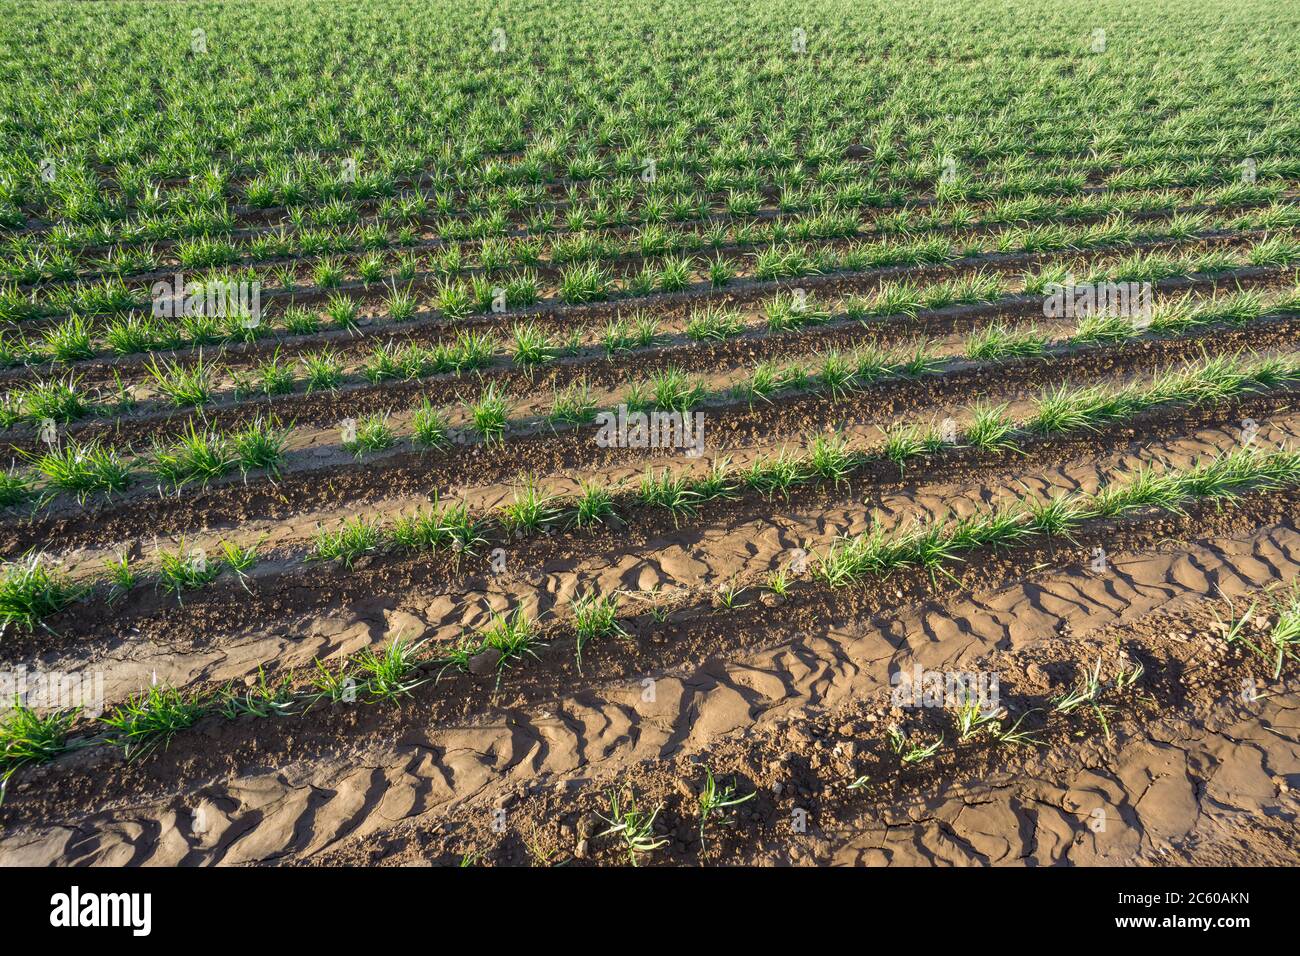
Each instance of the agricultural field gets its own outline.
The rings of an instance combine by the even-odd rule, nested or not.
[[[1300,822],[1300,3],[863,0],[542,3],[538,0],[228,0],[0,4],[0,865],[1293,865]]]

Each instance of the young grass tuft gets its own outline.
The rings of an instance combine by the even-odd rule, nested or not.
[[[237,464],[238,459],[231,451],[227,442],[216,432],[205,428],[201,430],[192,418],[181,436],[173,445],[165,446],[155,441],[152,453],[152,468],[157,477],[177,489],[192,481],[206,483],[222,476]]]
[[[655,820],[663,805],[658,805],[648,814],[638,808],[634,797],[629,795],[621,801],[618,792],[611,790],[609,794],[609,816],[599,815],[610,826],[598,836],[617,836],[620,840],[629,865],[638,866],[638,858],[668,844],[667,838],[657,838],[654,831]]]
[[[508,668],[513,661],[522,659],[525,654],[537,658],[536,649],[539,644],[534,622],[521,607],[507,614],[494,614],[480,635],[482,649],[493,648],[500,654],[497,665],[498,671]]]
[[[413,439],[419,445],[425,448],[442,448],[450,444],[450,424],[446,413],[432,404],[426,396],[414,410],[412,419]]]
[[[273,476],[279,475],[279,466],[283,463],[288,434],[286,429],[279,427],[277,420],[273,418],[264,418],[260,415],[228,436],[231,452],[243,473],[258,469],[265,469]]]
[[[0,472],[0,507],[11,507],[28,502],[33,496],[32,478],[28,475],[19,472],[12,465],[8,471]]]
[[[563,389],[555,391],[551,411],[548,418],[553,427],[556,423],[574,426],[583,425],[595,419],[597,403],[586,380],[582,379],[571,383]]]
[[[809,475],[818,479],[833,481],[836,487],[847,482],[849,476],[860,463],[862,457],[848,448],[847,441],[842,435],[827,435],[819,434],[814,438],[805,461]]]
[[[737,795],[735,783],[722,787],[718,785],[710,768],[705,766],[706,779],[698,797],[699,834],[702,848],[706,842],[706,828],[715,821],[720,825],[725,825],[733,821],[728,815],[729,810],[757,797],[756,791],[742,797]]]
[[[654,408],[665,411],[688,412],[700,403],[704,395],[704,385],[693,379],[685,372],[675,368],[668,368],[654,375],[650,380],[650,387]]]
[[[721,341],[740,334],[745,328],[743,319],[738,311],[711,306],[702,311],[694,313],[686,323],[685,332],[687,337],[696,341]]]
[[[218,692],[215,704],[217,712],[227,719],[232,720],[245,716],[260,718],[289,715],[294,711],[296,702],[292,692],[290,675],[284,674],[278,682],[272,683],[267,677],[263,666],[259,665],[256,680],[251,687],[237,691],[233,683],[227,685]]]
[[[612,493],[602,485],[591,482],[582,482],[574,507],[574,524],[581,528],[603,523],[615,515]]]
[[[522,488],[515,491],[511,502],[500,509],[502,524],[507,531],[518,537],[542,530],[559,519],[562,510],[554,504],[559,499],[554,495],[547,495],[540,492],[533,477],[527,477]]]
[[[499,443],[503,441],[506,430],[511,407],[506,397],[497,391],[495,383],[492,383],[469,408],[471,423],[473,428],[487,444]]]
[[[393,446],[396,442],[396,435],[388,420],[388,414],[376,412],[362,417],[356,421],[355,435],[353,439],[342,444],[343,449],[351,453],[359,460],[368,452],[383,450]]]
[[[591,638],[604,638],[627,633],[618,622],[618,594],[599,595],[590,593],[571,600],[571,607],[574,619],[574,627],[576,638],[576,660],[578,671],[582,674],[582,653],[585,645]]]
[[[10,778],[23,766],[47,762],[68,749],[67,736],[80,710],[66,710],[42,715],[25,705],[19,697],[15,697],[13,708],[0,719],[0,800],[2,800]]]
[[[336,351],[328,347],[300,355],[300,361],[304,368],[306,377],[306,392],[310,395],[313,391],[322,390],[329,391],[337,389],[343,379],[343,364]]]
[[[426,641],[411,643],[398,636],[378,654],[372,648],[366,648],[354,658],[360,675],[363,679],[362,685],[372,701],[386,700],[391,701],[410,694],[417,687],[427,682],[429,678],[419,676],[419,667],[424,657],[421,653]]]
[[[1007,413],[1007,405],[990,406],[979,403],[973,411],[973,420],[964,433],[965,443],[982,451],[991,452],[1006,450],[1016,450],[1018,446],[1012,438],[1015,428]]]
[[[176,689],[155,684],[148,689],[130,697],[127,702],[116,707],[111,713],[100,718],[101,722],[116,732],[109,737],[111,743],[122,748],[128,761],[147,755],[160,746],[165,748],[176,733],[191,726],[203,715],[205,708],[197,696],[186,696]]]
[[[122,491],[130,484],[131,468],[115,449],[103,446],[96,441],[83,444],[71,441],[61,449],[52,449],[42,454],[28,457],[32,460],[37,471],[44,476],[50,489],[74,493],[82,504],[91,494],[102,493],[107,496]]]
[[[682,516],[693,515],[703,497],[692,486],[690,479],[686,475],[673,473],[664,468],[656,478],[652,469],[648,468],[639,486],[639,495],[644,504],[666,508],[673,514],[675,523]]]
[[[1042,355],[1046,349],[1047,337],[1034,329],[1020,330],[1010,328],[1000,323],[995,323],[984,328],[970,337],[967,342],[967,354],[971,359],[985,360]]]
[[[357,558],[376,551],[381,541],[379,522],[359,515],[345,521],[336,529],[318,528],[307,560],[337,560],[346,568],[351,569]]]
[[[166,591],[179,595],[182,591],[202,587],[216,578],[222,569],[219,562],[209,561],[205,552],[200,549],[187,549],[182,539],[174,552],[159,548],[158,554],[160,583]]]
[[[31,554],[21,559],[4,564],[0,576],[0,636],[11,628],[30,633],[47,617],[64,609],[84,593],[84,587],[72,583],[61,572],[51,569],[40,554]]]
[[[215,372],[213,364],[204,364],[201,353],[194,364],[186,366],[176,361],[165,360],[160,364],[155,356],[146,364],[146,369],[159,392],[165,396],[177,407],[199,407],[210,402],[213,396]]]

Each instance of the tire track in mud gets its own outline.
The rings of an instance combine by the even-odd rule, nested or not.
[[[583,839],[613,790],[636,794],[639,806],[663,808],[656,831],[668,847],[647,858],[657,864],[1047,865],[1290,862],[1300,830],[1300,796],[1287,782],[1300,774],[1300,708],[1293,688],[1263,679],[1265,696],[1242,697],[1243,682],[1258,688],[1267,665],[1215,639],[1213,604],[1193,594],[1167,608],[1075,634],[1067,617],[1013,650],[995,650],[955,666],[987,675],[991,667],[1011,692],[999,699],[1016,716],[1032,717],[1097,661],[1110,677],[1143,663],[1135,693],[1120,693],[1105,736],[1095,720],[1040,718],[1041,746],[1002,748],[986,738],[941,748],[937,757],[911,769],[890,755],[884,728],[899,725],[910,739],[956,734],[952,709],[899,706],[886,687],[824,707],[813,704],[781,715],[760,714],[753,726],[659,757],[499,790],[487,804],[476,798],[429,817],[406,820],[371,840],[345,842],[310,863],[456,864],[468,854],[493,865],[564,865],[579,860],[621,863],[616,840]],[[757,799],[730,815],[729,827],[714,827],[706,848],[696,816],[703,767]],[[847,787],[854,780],[869,781],[862,791]]]
[[[1292,700],[1265,703],[1257,716],[1234,721],[1229,713],[1216,715],[1210,727],[1176,719],[1163,720],[1135,732],[1105,764],[1051,773],[946,797],[941,794],[913,810],[911,818],[891,820],[879,812],[873,826],[860,825],[847,832],[831,829],[802,862],[859,866],[980,865],[1165,866],[1183,864],[1216,865],[1289,865],[1297,835],[1295,795],[1279,790],[1276,780],[1294,775],[1300,767],[1296,730],[1300,715]],[[1099,810],[1105,814],[1106,828],[1097,828]]]
[[[394,710],[388,719],[398,738],[347,751],[275,760],[222,755],[229,768],[212,776],[183,774],[166,798],[141,792],[142,772],[118,775],[87,801],[83,785],[55,788],[54,781],[70,783],[66,759],[23,776],[0,812],[9,821],[0,842],[3,863],[239,863],[303,861],[336,846],[362,853],[361,840],[372,844],[400,821],[434,817],[460,807],[480,807],[485,814],[498,794],[541,779],[549,786],[583,781],[637,764],[700,752],[734,734],[812,709],[830,708],[889,689],[889,671],[915,659],[936,670],[960,669],[984,652],[1031,647],[1068,630],[1078,639],[1102,627],[1125,624],[1217,591],[1234,598],[1300,575],[1300,535],[1293,526],[1273,526],[1232,536],[1201,538],[1185,549],[1133,553],[1116,549],[1108,576],[1071,566],[1012,580],[945,602],[938,600],[858,617],[835,615],[775,646],[725,661],[711,654],[700,663],[656,675],[654,701],[643,701],[640,680],[591,685],[542,704],[508,707],[467,723],[429,725]],[[1295,736],[1268,732],[1271,724],[1294,725],[1296,710],[1290,706],[1225,736],[1187,743],[1188,753],[1219,747],[1243,734],[1263,745],[1285,774],[1300,771]],[[901,833],[863,834],[839,847],[840,859],[877,851],[903,862],[909,845],[926,857],[926,841],[912,843]],[[1099,774],[1081,767],[1070,791],[1038,791],[1040,806],[1065,806],[1071,795],[1097,789]],[[1142,801],[1121,772],[1107,789],[1112,805],[1132,808],[1142,822]],[[962,813],[967,804],[959,799],[933,808],[921,825]],[[215,727],[203,747],[218,749],[242,731]],[[186,764],[191,747],[178,739],[165,762]],[[1070,840],[1040,841],[1044,855],[1072,844],[1079,828],[1070,826]],[[1125,758],[1138,772],[1154,762],[1142,754]],[[1121,839],[1117,855],[1130,861],[1136,848]],[[979,834],[977,813],[958,827]],[[1060,819],[1049,831],[1064,836]]]
[[[350,575],[333,574],[329,603],[292,610],[273,631],[244,621],[262,621],[266,596],[232,589],[208,603],[202,593],[186,597],[184,606],[163,595],[150,603],[154,611],[134,619],[117,605],[106,608],[105,629],[55,642],[43,634],[10,649],[10,663],[38,669],[93,670],[103,673],[105,700],[115,704],[154,679],[173,686],[214,685],[245,680],[269,662],[283,668],[312,667],[312,661],[376,647],[400,634],[409,640],[428,639],[444,647],[465,629],[485,626],[491,612],[523,607],[535,619],[561,613],[569,599],[585,591],[637,595],[623,612],[634,614],[654,588],[673,606],[706,608],[719,585],[730,582],[746,585],[749,604],[760,594],[754,586],[797,552],[820,553],[838,536],[973,513],[1019,496],[1036,499],[1072,492],[1093,493],[1101,483],[1130,476],[1143,467],[1178,468],[1232,449],[1240,442],[1237,429],[1216,427],[1241,410],[1223,413],[1198,432],[1183,419],[1173,438],[1138,440],[1132,427],[1094,436],[1081,447],[1061,449],[1046,445],[1025,460],[1007,456],[971,470],[935,467],[919,485],[894,475],[873,488],[849,487],[795,495],[784,502],[780,518],[769,518],[767,498],[755,495],[744,510],[725,506],[723,515],[702,515],[703,525],[683,532],[664,522],[650,531],[637,524],[579,549],[510,554],[508,567],[536,568],[536,573],[494,575],[450,569],[443,584],[427,580],[417,589],[389,587],[371,578],[366,586],[354,587]],[[1259,420],[1261,446],[1300,438],[1300,412],[1286,408],[1275,418],[1251,406]],[[252,601],[252,618],[236,613],[235,606]]]

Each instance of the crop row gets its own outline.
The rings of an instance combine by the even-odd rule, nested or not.
[[[788,599],[796,589],[820,586],[839,588],[904,571],[950,574],[947,568],[975,553],[1021,546],[1033,539],[1068,540],[1088,522],[1116,520],[1149,511],[1178,512],[1193,502],[1230,500],[1248,491],[1288,488],[1300,483],[1300,453],[1244,448],[1180,469],[1145,471],[1132,478],[1105,485],[1094,494],[1071,493],[1039,501],[1019,501],[984,507],[966,517],[887,530],[879,528],[837,542],[816,558],[805,581],[785,567],[770,574],[763,586],[781,599]],[[495,616],[485,628],[437,650],[399,637],[379,651],[367,649],[357,658],[331,666],[317,661],[300,691],[289,673],[274,682],[261,673],[256,684],[238,690],[230,683],[207,698],[154,684],[95,721],[106,733],[97,736],[85,725],[77,746],[116,744],[130,760],[146,755],[206,715],[270,717],[299,713],[324,702],[396,700],[449,669],[467,671],[481,659],[500,677],[507,668],[535,656],[560,629],[545,634],[521,608]],[[20,767],[47,761],[69,748],[69,734],[79,716],[77,710],[40,714],[20,705],[0,723],[4,781]],[[9,566],[0,582],[0,613],[41,611],[72,600],[75,590],[35,561]],[[584,644],[626,634],[619,622],[619,596],[589,593],[573,599],[568,628],[580,666]],[[1278,674],[1287,659],[1300,659],[1300,591],[1275,597],[1278,613],[1261,646],[1245,638],[1241,627],[1231,628],[1229,635],[1272,661]],[[737,607],[743,588],[736,586],[723,596],[722,608]]]

